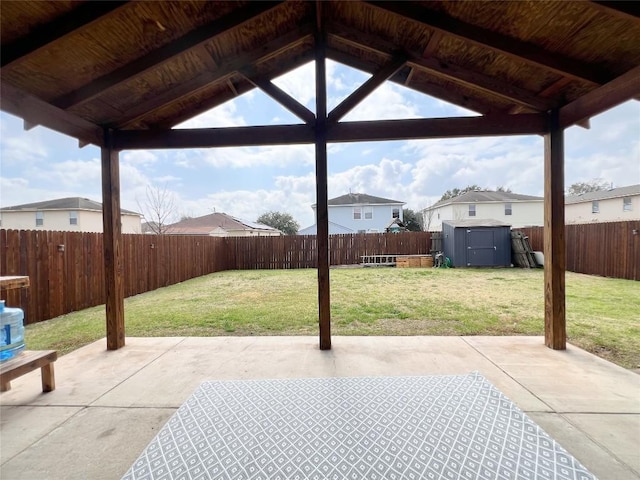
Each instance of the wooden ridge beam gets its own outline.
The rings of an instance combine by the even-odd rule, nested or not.
[[[419,23],[431,29],[437,29],[448,35],[456,37],[484,48],[488,48],[499,52],[505,55],[565,76],[597,84],[604,84],[611,80],[610,75],[581,62],[559,54],[548,51],[537,45],[519,40],[451,17],[441,12],[424,8],[418,8],[406,2],[393,2],[389,1],[377,2],[367,1],[366,3],[385,12],[394,14]]]
[[[29,32],[26,36],[17,39],[6,45],[2,45],[2,54],[0,58],[0,64],[2,68],[16,62],[24,59],[49,44],[62,39],[72,33],[88,26],[128,3],[127,1],[98,1],[81,4],[66,14]]]
[[[491,136],[545,134],[548,129],[548,116],[542,113],[513,115],[501,114],[475,117],[439,118],[345,122],[338,123],[330,126],[327,136],[329,142],[345,142],[382,141],[416,139]]]
[[[572,102],[560,108],[559,115],[559,119],[560,127],[564,129],[574,124],[583,122],[594,116],[640,95],[640,66],[637,66],[626,73],[606,84],[578,98]]]
[[[442,62],[432,56],[425,58],[423,52],[411,51],[406,51],[407,61],[410,66],[472,89],[481,91],[519,105],[539,111],[546,111],[557,106],[556,102],[548,98],[541,98],[533,93],[504,81],[448,63]],[[396,45],[379,37],[362,33],[336,22],[331,22],[329,33],[340,41],[357,48],[387,55],[397,49]]]
[[[26,93],[4,82],[0,82],[0,95],[2,99],[0,106],[2,110],[22,118],[28,125],[41,125],[77,139],[82,143],[102,146],[104,142],[103,132],[102,128],[75,115],[60,109],[32,95]]]
[[[294,98],[274,84],[267,78],[259,75],[252,74],[245,70],[242,75],[253,84],[299,118],[308,124],[313,124],[316,118],[314,113],[312,112]]]
[[[266,2],[252,2],[247,6],[239,10],[233,11],[227,15],[186,34],[182,37],[139,58],[103,76],[76,90],[62,96],[51,102],[56,106],[63,109],[68,109],[76,105],[82,104],[115,87],[167,62],[178,55],[200,46],[215,36],[238,27],[251,20],[257,16],[279,5],[281,2]]]
[[[146,115],[171,103],[179,100],[211,84],[224,79],[251,64],[262,62],[298,45],[311,35],[313,27],[310,23],[299,27],[270,42],[269,42],[250,52],[236,56],[233,60],[222,62],[218,69],[204,72],[189,80],[177,84],[173,87],[145,101],[140,102],[128,110],[125,115],[118,118],[112,128],[124,128],[142,118]]]
[[[397,74],[388,79],[391,81],[423,93],[481,114],[487,114],[492,112],[493,107],[483,101],[456,93],[439,85],[431,84],[425,85],[423,82],[419,87],[412,84],[407,83],[407,79],[401,78]],[[372,62],[360,59],[333,48],[327,48],[327,56],[333,60],[363,71],[373,74],[377,70],[378,66]]]
[[[122,130],[113,132],[113,145],[117,150],[134,149],[166,149],[259,146],[295,144],[309,144],[314,142],[314,128],[305,124],[298,125],[279,125],[215,128],[192,129],[150,130]]]
[[[370,78],[355,91],[332,110],[328,115],[327,120],[329,124],[337,122],[361,102],[376,89],[401,69],[406,63],[406,57],[402,55],[396,55],[388,63],[383,66]]]

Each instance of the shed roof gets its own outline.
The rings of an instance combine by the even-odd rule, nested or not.
[[[565,199],[565,204],[573,204],[585,202],[590,202],[596,200],[601,200],[624,197],[635,195],[640,195],[640,184],[633,185],[586,193],[579,195],[567,196]]]
[[[607,2],[417,1],[413,2],[323,1],[252,2],[246,1],[136,1],[87,2],[79,1],[31,2],[4,0],[0,12],[2,109],[26,120],[29,125],[44,125],[80,139],[84,143],[105,144],[104,127],[118,131],[144,130],[148,136],[112,135],[115,147],[134,148],[137,140],[153,138],[160,146],[176,145],[174,140],[161,132],[258,86],[312,126],[314,114],[281,91],[270,80],[315,58],[316,48],[322,42],[329,58],[376,75],[376,82],[386,79],[495,119],[491,129],[522,130],[524,125],[536,131],[540,118],[525,116],[565,106],[560,112],[560,125],[566,127],[640,94],[640,16],[637,2]],[[408,123],[394,130],[387,125],[354,131],[340,126],[327,130],[328,141],[397,138],[401,135],[424,135],[424,128],[407,128]],[[285,143],[313,141],[313,129],[298,128],[279,140]],[[264,136],[255,135],[255,130],[235,143],[278,141],[276,130],[263,130]],[[339,120],[348,106],[329,114],[329,120]],[[455,135],[455,128],[446,130],[446,135]],[[232,143],[228,136],[217,142]]]
[[[81,197],[66,197],[44,201],[5,207],[0,210],[3,211],[30,211],[59,210],[86,210],[102,212],[102,203]],[[141,214],[125,209],[121,209],[122,214],[137,215]]]

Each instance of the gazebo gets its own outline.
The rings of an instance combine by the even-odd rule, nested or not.
[[[474,2],[470,1],[388,2],[347,1],[226,2],[218,1],[134,2],[29,2],[4,0],[1,9],[1,109],[22,118],[26,129],[41,125],[101,148],[106,292],[107,348],[114,351],[125,344],[123,273],[121,245],[119,151],[133,149],[194,148],[287,144],[315,144],[318,252],[319,348],[331,349],[327,193],[327,143],[477,136],[544,135],[544,166],[545,344],[552,349],[566,348],[563,131],[574,124],[588,129],[591,117],[640,94],[640,8],[636,2]],[[476,117],[347,122],[340,120],[384,81],[392,81],[478,113]],[[173,126],[257,87],[300,118],[300,124],[173,130]],[[372,73],[370,79],[329,113],[326,98],[326,58]],[[272,79],[314,59],[316,106],[314,113],[272,83]]]

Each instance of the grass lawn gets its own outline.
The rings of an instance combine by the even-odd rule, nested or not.
[[[544,335],[543,271],[539,270],[507,269],[442,269],[351,268],[331,270],[332,335]],[[299,270],[229,271],[209,275],[126,299],[125,304],[126,336],[310,335],[317,335],[317,279],[315,269]],[[566,287],[568,338],[571,343],[627,368],[640,368],[640,286],[638,282],[589,276],[567,272]],[[105,336],[104,306],[88,309],[29,326],[25,334],[29,349],[56,349],[63,354]]]

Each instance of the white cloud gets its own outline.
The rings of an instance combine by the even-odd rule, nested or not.
[[[236,98],[206,112],[196,116],[176,126],[175,129],[200,128],[232,127],[241,126],[246,126],[247,124],[243,116],[237,112]]]
[[[309,145],[292,145],[290,146],[250,147],[238,148],[225,148],[202,150],[200,152],[203,161],[212,166],[218,168],[249,168],[259,166],[268,166],[280,168],[291,165],[313,165],[315,161],[315,151],[313,146]]]
[[[128,163],[132,165],[148,166],[153,164],[158,161],[158,154],[147,150],[135,150],[131,151],[126,151],[121,153],[121,159],[123,163]]]

